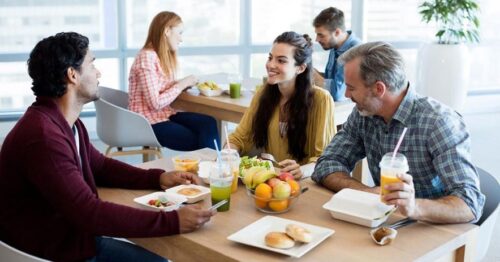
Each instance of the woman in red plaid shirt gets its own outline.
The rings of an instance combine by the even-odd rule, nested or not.
[[[160,143],[164,146],[174,150],[181,150],[185,151],[194,150],[206,147],[214,148],[214,138],[219,143],[219,136],[215,119],[206,115],[188,112],[177,112],[170,105],[184,89],[197,84],[197,78],[193,74],[181,79],[176,80],[177,58],[177,50],[182,38],[183,24],[181,18],[173,12],[165,11],[156,15],[150,25],[147,39],[143,48],[139,51],[131,68],[129,80],[129,109],[145,116],[152,125],[154,132]]]

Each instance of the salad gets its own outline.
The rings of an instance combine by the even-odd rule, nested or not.
[[[169,206],[176,205],[176,203],[168,200],[166,198],[162,197],[161,197],[157,199],[152,199],[148,201],[148,205],[160,208]]]
[[[273,166],[270,161],[258,159],[256,156],[252,157],[244,156],[239,160],[241,160],[239,168],[240,169],[239,176],[242,177],[243,175],[243,170],[248,169],[255,166],[260,166],[264,167],[269,170],[273,167]]]

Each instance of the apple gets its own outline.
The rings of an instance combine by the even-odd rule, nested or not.
[[[290,179],[294,180],[294,178],[292,174],[288,172],[281,172],[279,176],[279,179],[282,181],[286,181]]]
[[[268,180],[267,179],[267,184],[273,188],[275,187],[277,183],[281,182],[281,180],[275,177],[272,178]]]
[[[273,189],[273,197],[277,199],[287,199],[291,194],[291,187],[288,183],[281,181],[278,183],[277,183]]]

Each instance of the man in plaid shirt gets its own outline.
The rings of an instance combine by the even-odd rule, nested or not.
[[[384,153],[392,152],[405,126],[408,130],[399,150],[408,159],[409,173],[397,176],[402,182],[389,184],[384,187],[391,192],[382,199],[389,204],[396,205],[402,214],[415,219],[438,223],[452,223],[475,222],[481,217],[485,196],[480,192],[478,175],[471,161],[470,150],[470,137],[461,116],[453,110],[433,99],[418,96],[406,79],[403,58],[392,46],[383,42],[373,42],[354,47],[340,57],[340,61],[345,64],[346,97],[350,98],[357,105],[346,122],[319,158],[312,176],[313,180],[336,192],[344,188],[349,188],[376,193],[380,192],[380,169],[378,165]],[[369,168],[376,186],[369,187],[355,180],[349,175],[357,161],[367,157]]]

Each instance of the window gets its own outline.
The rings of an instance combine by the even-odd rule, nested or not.
[[[149,25],[154,16],[158,13],[165,10],[172,11],[179,15],[183,21],[184,25],[183,41],[182,46],[186,47],[191,46],[207,46],[238,45],[240,36],[240,5],[239,1],[229,0],[210,0],[200,1],[170,0],[154,1],[132,0],[127,2],[127,30],[127,40],[129,47],[140,48],[146,39]]]
[[[252,7],[251,11],[252,15],[251,23],[252,33],[252,40],[253,44],[264,44],[268,45],[280,34],[286,31],[294,31],[303,34],[308,33],[314,41],[315,37],[314,30],[312,23],[315,16],[322,10],[334,4],[338,8],[343,10],[347,28],[351,28],[351,1],[341,0],[333,2],[326,0],[315,1],[307,0],[292,1],[284,0],[276,0],[272,1],[260,0],[256,0],[252,2]]]
[[[415,82],[416,78],[417,64],[417,52],[421,44],[426,42],[435,41],[436,25],[432,24],[427,24],[421,21],[421,17],[418,11],[418,7],[422,1],[402,0],[371,0],[366,2],[366,41],[373,41],[381,40],[390,42],[402,51],[405,60],[410,81]],[[500,20],[496,19],[495,11],[500,9],[500,2],[489,0],[478,0],[481,10],[479,17],[481,22],[481,45],[469,45],[471,56],[471,75],[470,92],[485,90],[495,90],[500,91],[500,76],[497,72],[498,64],[500,57],[500,48],[498,44],[500,37],[496,32],[500,26]]]
[[[90,0],[86,1],[72,0],[0,0],[0,113],[21,112],[35,100],[30,89],[31,81],[26,71],[26,61],[33,46],[43,38],[62,31],[76,31],[88,36],[97,59],[95,63],[102,74],[100,85],[127,90],[129,69],[135,56],[144,43],[151,20],[160,11],[169,10],[178,13],[184,21],[183,41],[179,51],[179,77],[191,74],[207,74],[219,72],[238,73],[243,76],[260,78],[266,74],[265,63],[273,41],[282,32],[291,30],[309,34],[314,41],[315,37],[312,21],[320,11],[330,6],[334,6],[344,11],[347,29],[352,29],[365,41],[385,40],[400,50],[405,60],[410,81],[415,82],[416,74],[417,54],[420,44],[434,39],[435,26],[423,23],[417,10],[421,1],[403,0],[338,1],[322,0],[276,0],[272,1],[260,0],[159,0],[153,1],[131,0]],[[481,44],[470,46],[472,61],[471,93],[484,91],[500,93],[500,76],[497,72],[500,59],[500,35],[496,34],[500,25],[500,20],[495,18],[500,2],[491,0],[478,0],[481,8]],[[312,63],[318,70],[323,71],[329,54],[316,44]]]

